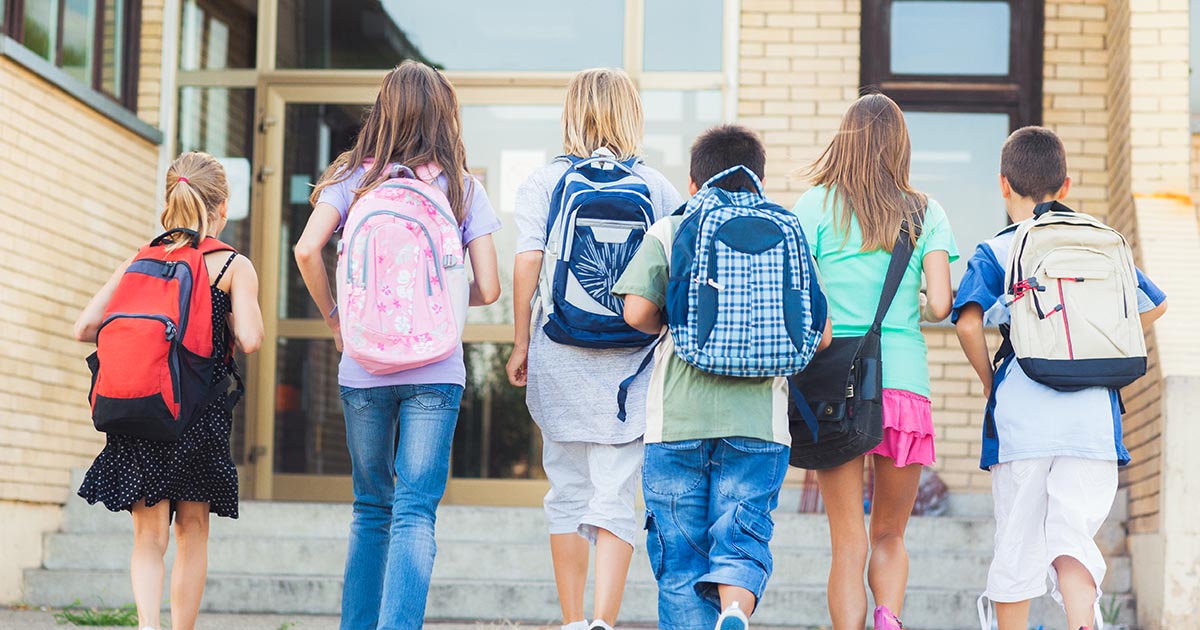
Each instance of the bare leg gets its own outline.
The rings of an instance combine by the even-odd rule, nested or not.
[[[568,534],[552,534],[550,538],[551,550],[557,590],[565,624],[584,620],[583,603],[588,569],[589,545],[587,540],[575,533]]]
[[[868,570],[868,581],[876,603],[887,607],[894,614],[900,617],[904,601],[909,568],[909,560],[904,541],[904,533],[916,499],[922,467],[919,463],[897,469],[892,459],[875,455],[875,483],[870,521],[871,552]]]
[[[1074,630],[1085,626],[1090,628],[1095,626],[1096,585],[1090,572],[1075,558],[1068,556],[1059,556],[1053,563],[1058,575],[1058,583],[1066,611],[1069,629]]]
[[[1021,602],[1005,603],[995,602],[996,616],[999,630],[1027,630],[1028,626],[1028,620],[1030,609],[1030,600],[1026,600]]]
[[[832,550],[832,562],[828,585],[828,604],[834,630],[862,630],[866,624],[867,600],[863,576],[868,554],[868,539],[864,521],[863,500],[863,456],[837,467],[818,471],[817,477],[829,521]]]
[[[207,549],[209,530],[209,503],[178,502],[175,520],[177,553],[172,572],[171,589],[171,608],[172,630],[194,630],[205,586],[207,570]]]
[[[602,620],[611,625],[615,626],[622,600],[634,547],[603,528],[597,530],[596,555],[595,601],[594,620]]]
[[[736,586],[723,584],[718,584],[718,591],[722,610],[726,609],[734,602],[738,603],[740,609],[749,617],[754,611],[756,604],[756,598],[752,592],[744,588]]]
[[[170,505],[165,500],[152,507],[146,507],[143,499],[132,507],[134,535],[134,547],[131,559],[131,580],[138,616],[139,627],[160,627],[160,616],[165,571],[163,559],[167,548],[169,537]]]

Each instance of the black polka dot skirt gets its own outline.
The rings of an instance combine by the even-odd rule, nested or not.
[[[224,409],[225,400],[222,395],[175,442],[165,442],[120,435],[108,434],[106,446],[88,471],[78,494],[91,504],[102,503],[111,511],[128,511],[143,498],[148,507],[163,501],[171,501],[173,512],[177,501],[209,503],[211,513],[225,517],[238,518],[238,484],[237,471],[231,455],[232,414]],[[213,286],[213,348],[223,348],[228,344],[226,318],[232,307],[229,295]],[[224,378],[229,368],[223,364],[216,368],[215,379]]]

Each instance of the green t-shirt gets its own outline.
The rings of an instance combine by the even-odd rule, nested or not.
[[[872,323],[891,255],[886,250],[862,251],[862,234],[856,217],[851,217],[849,238],[840,230],[841,202],[822,185],[805,192],[792,211],[801,219],[805,234],[816,259],[821,280],[828,302],[834,338],[864,335]],[[897,294],[883,322],[882,333],[883,384],[885,388],[899,389],[929,397],[930,384],[925,340],[919,323],[919,296],[924,255],[934,251],[947,251],[951,263],[959,257],[951,227],[944,211],[936,201],[929,199],[925,213],[924,228]]]
[[[672,335],[666,334],[655,350],[655,359],[647,394],[645,443],[651,443],[732,437],[745,437],[790,445],[787,412],[788,399],[786,378],[739,378],[716,375],[702,371],[686,363],[675,354]],[[672,216],[658,221],[647,234],[639,250],[613,289],[615,296],[638,295],[664,309],[669,275],[669,249],[682,217]]]

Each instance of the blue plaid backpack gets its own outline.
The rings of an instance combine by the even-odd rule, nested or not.
[[[654,341],[655,336],[639,332],[623,322],[623,300],[612,295],[611,290],[634,255],[655,218],[647,182],[632,170],[638,159],[619,161],[604,149],[590,157],[560,156],[559,160],[569,161],[570,165],[553,190],[547,226],[547,245],[541,289],[549,317],[543,329],[550,339],[561,344],[593,348],[643,347]]]
[[[762,184],[749,168],[738,165],[712,177],[683,208],[683,217],[673,242],[665,310],[678,357],[702,371],[734,377],[790,376],[803,370],[813,358],[825,327],[827,303],[816,277],[812,255],[797,215],[763,197]],[[714,185],[718,180],[743,171],[754,183],[756,191],[729,192]]]

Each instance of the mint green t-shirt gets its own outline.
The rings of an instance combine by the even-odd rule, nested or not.
[[[805,193],[792,210],[799,217],[816,260],[823,288],[827,297],[834,338],[864,335],[872,323],[891,255],[885,250],[863,252],[861,230],[856,218],[852,216],[848,240],[840,225],[841,202],[826,186],[817,186]],[[935,200],[929,199],[924,218],[924,228],[897,294],[882,323],[883,384],[885,388],[899,389],[929,397],[930,383],[925,340],[919,323],[919,299],[923,257],[932,251],[947,251],[951,263],[959,257],[951,227],[943,209]]]

